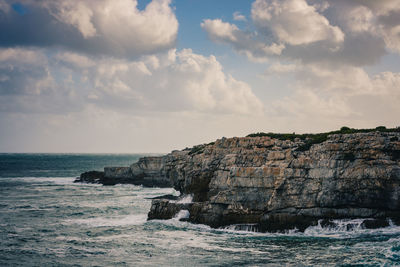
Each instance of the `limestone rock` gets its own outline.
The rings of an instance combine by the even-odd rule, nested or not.
[[[79,182],[94,183],[99,183],[104,185],[127,184],[142,185],[146,187],[171,187],[170,179],[165,175],[164,168],[164,157],[146,157],[139,159],[138,163],[134,163],[129,167],[105,167],[103,172],[99,172],[93,171],[84,173],[75,181]]]
[[[392,219],[400,222],[400,132],[370,132],[352,134],[331,134],[325,142],[311,146],[309,150],[303,151],[297,148],[305,144],[300,140],[291,141],[262,137],[224,138],[218,140],[213,144],[198,146],[191,150],[175,151],[160,158],[160,173],[170,179],[175,189],[184,194],[192,194],[194,202],[186,208],[190,213],[189,222],[202,223],[215,227],[233,224],[257,224],[262,231],[274,231],[295,228],[303,230],[308,226],[314,225],[320,220],[327,220],[345,218],[374,218],[380,220]],[[156,200],[153,204],[150,218],[169,218],[180,209],[172,203]]]

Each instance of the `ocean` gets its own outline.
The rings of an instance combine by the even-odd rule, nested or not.
[[[179,216],[187,215],[181,212],[175,219],[146,221],[151,202],[150,198],[166,194],[180,195],[173,188],[144,188],[140,186],[126,185],[106,186],[90,184],[74,184],[73,180],[82,172],[89,170],[100,170],[105,166],[128,166],[144,155],[90,154],[0,154],[0,266],[282,266],[389,266],[400,265],[400,226],[393,225],[375,230],[362,229],[360,220],[336,221],[336,226],[329,228],[323,228],[319,226],[310,227],[303,233],[293,230],[283,233],[257,233],[250,230],[239,231],[233,226],[220,229],[213,229],[204,225],[197,225],[179,221]]]

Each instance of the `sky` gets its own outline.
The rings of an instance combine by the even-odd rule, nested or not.
[[[164,153],[202,143],[207,143],[222,137],[244,136],[256,132],[290,132],[303,133],[331,131],[346,126],[353,128],[400,127],[400,0],[390,0],[150,0],[0,0],[0,152],[101,153]]]

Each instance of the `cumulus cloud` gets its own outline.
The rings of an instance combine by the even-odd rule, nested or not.
[[[267,75],[273,75],[278,74],[276,75],[291,73],[300,70],[298,69],[302,67],[295,64],[282,64],[279,62],[272,64],[267,70],[265,73]]]
[[[236,25],[224,22],[219,19],[209,20],[205,20],[201,25],[203,29],[207,32],[210,39],[216,42],[229,44],[237,51],[248,56],[251,61],[266,61],[269,57],[285,56],[289,58],[293,57],[293,53],[300,55],[315,52],[315,47],[324,54],[340,50],[346,36],[338,26],[331,25],[328,19],[318,12],[328,8],[328,4],[316,6],[310,5],[304,0],[286,0],[282,1],[272,0],[257,0],[252,4],[251,15],[252,21],[256,27],[253,32],[240,30]],[[306,50],[305,53],[297,50]]]
[[[238,12],[234,12],[233,15],[233,19],[236,21],[247,21],[246,17],[239,12],[237,11]]]
[[[397,121],[396,117],[400,110],[400,92],[398,89],[400,85],[400,73],[388,72],[384,72],[373,75],[367,73],[363,68],[350,66],[337,69],[311,64],[298,66],[294,72],[297,78],[294,84],[294,93],[274,102],[270,107],[269,113],[274,116],[290,118],[294,121],[302,122],[308,125],[315,123],[339,127],[345,124],[353,125],[355,127],[371,127],[378,125],[385,124],[394,127],[393,123]]]
[[[59,46],[74,50],[92,54],[104,54],[113,56],[134,58],[146,54],[150,54],[172,48],[175,44],[177,35],[178,23],[170,4],[170,0],[154,0],[149,3],[144,10],[138,10],[136,0],[90,0],[86,1],[74,0],[44,0],[40,1],[30,0],[21,1],[17,4],[22,5],[28,11],[22,15],[11,7],[18,2],[13,0],[8,2],[0,1],[0,29],[2,33],[0,37],[0,45],[4,47],[18,46],[37,46],[42,47]]]
[[[82,104],[77,96],[77,92],[79,91],[79,87],[74,87],[72,81],[72,76],[68,73],[57,73],[57,71],[52,69],[53,62],[49,59],[43,51],[39,50],[15,48],[0,49],[0,111],[5,112],[12,112],[23,113],[25,112],[46,113],[50,111],[53,113],[61,113],[68,112],[79,109]],[[58,81],[54,78],[56,73],[62,80]]]
[[[239,30],[237,26],[223,21],[219,19],[212,20],[206,19],[201,23],[201,27],[207,32],[210,39],[216,42],[224,44],[228,44],[232,46],[235,50],[246,55],[250,59],[254,61],[265,61],[269,56],[274,55],[280,55],[285,46],[283,44],[279,44],[275,43],[267,44],[263,42],[258,40],[250,33],[244,32]]]
[[[367,0],[365,1],[358,0],[352,1],[346,1],[342,0],[336,1],[329,0],[331,8],[331,16],[338,18],[338,23],[347,28],[347,30],[353,34],[362,33],[368,33],[382,39],[387,47],[391,50],[398,53],[400,52],[400,39],[399,35],[400,15],[400,2],[392,0],[372,1]]]
[[[251,61],[266,61],[271,58],[298,61],[308,64],[313,63],[338,66],[345,65],[350,65],[359,67],[376,64],[387,51],[400,52],[400,2],[391,0],[377,1],[365,1],[359,0],[351,1],[343,0],[311,1],[299,0],[257,0],[252,3],[251,17],[254,28],[243,30],[236,25],[225,22],[218,19],[203,21],[202,26],[212,41],[230,45],[238,52],[247,56]]]
[[[190,49],[179,51],[173,50],[155,55],[145,56],[135,60],[91,56],[61,50],[50,53],[44,49],[9,48],[0,50],[0,126],[0,151],[95,152],[167,152],[174,149],[211,141],[221,136],[227,136],[233,132],[247,134],[250,126],[256,125],[253,119],[262,117],[264,108],[262,103],[253,93],[249,85],[226,74],[221,65],[213,55],[207,57],[193,53]]]
[[[24,94],[29,95],[36,95],[47,89],[49,86],[44,86],[49,74],[45,66],[47,62],[46,58],[43,54],[20,49],[7,49],[5,50],[0,50],[0,63],[1,61],[0,69],[1,79],[0,93],[2,96],[13,95],[20,95]]]
[[[295,45],[309,44],[314,42],[327,40],[336,43],[341,43],[344,39],[344,34],[339,27],[331,25],[327,18],[317,12],[316,8],[310,5],[304,0],[256,0],[252,6],[252,19],[259,29],[261,31],[271,31],[278,40],[284,43]]]
[[[194,53],[189,49],[178,52],[171,50],[167,53],[143,57],[139,60],[132,61],[123,59],[107,58],[100,59],[70,52],[60,52],[53,56],[46,56],[42,51],[23,49],[6,49],[0,51],[0,92],[4,95],[10,95],[7,99],[2,97],[2,111],[27,110],[52,113],[55,106],[65,112],[81,109],[88,104],[114,109],[134,111],[141,113],[159,111],[171,112],[180,111],[193,111],[209,113],[260,114],[263,108],[261,103],[246,83],[239,81],[224,73],[221,65],[214,56],[206,57]]]

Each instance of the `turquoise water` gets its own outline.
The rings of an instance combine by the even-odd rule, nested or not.
[[[105,165],[117,165],[126,166],[138,159],[139,155],[40,155],[0,154],[0,266],[198,266],[258,266],[273,265],[318,266],[322,265],[335,266],[391,266],[400,264],[400,227],[394,225],[384,228],[372,230],[362,229],[358,220],[348,221],[337,221],[337,226],[329,229],[317,226],[308,228],[304,234],[294,231],[281,234],[236,231],[234,227],[228,227],[224,229],[212,229],[203,225],[195,225],[175,219],[164,221],[145,221],[151,202],[149,198],[165,194],[179,194],[172,189],[146,188],[130,185],[103,186],[71,183],[82,170],[100,169]]]

